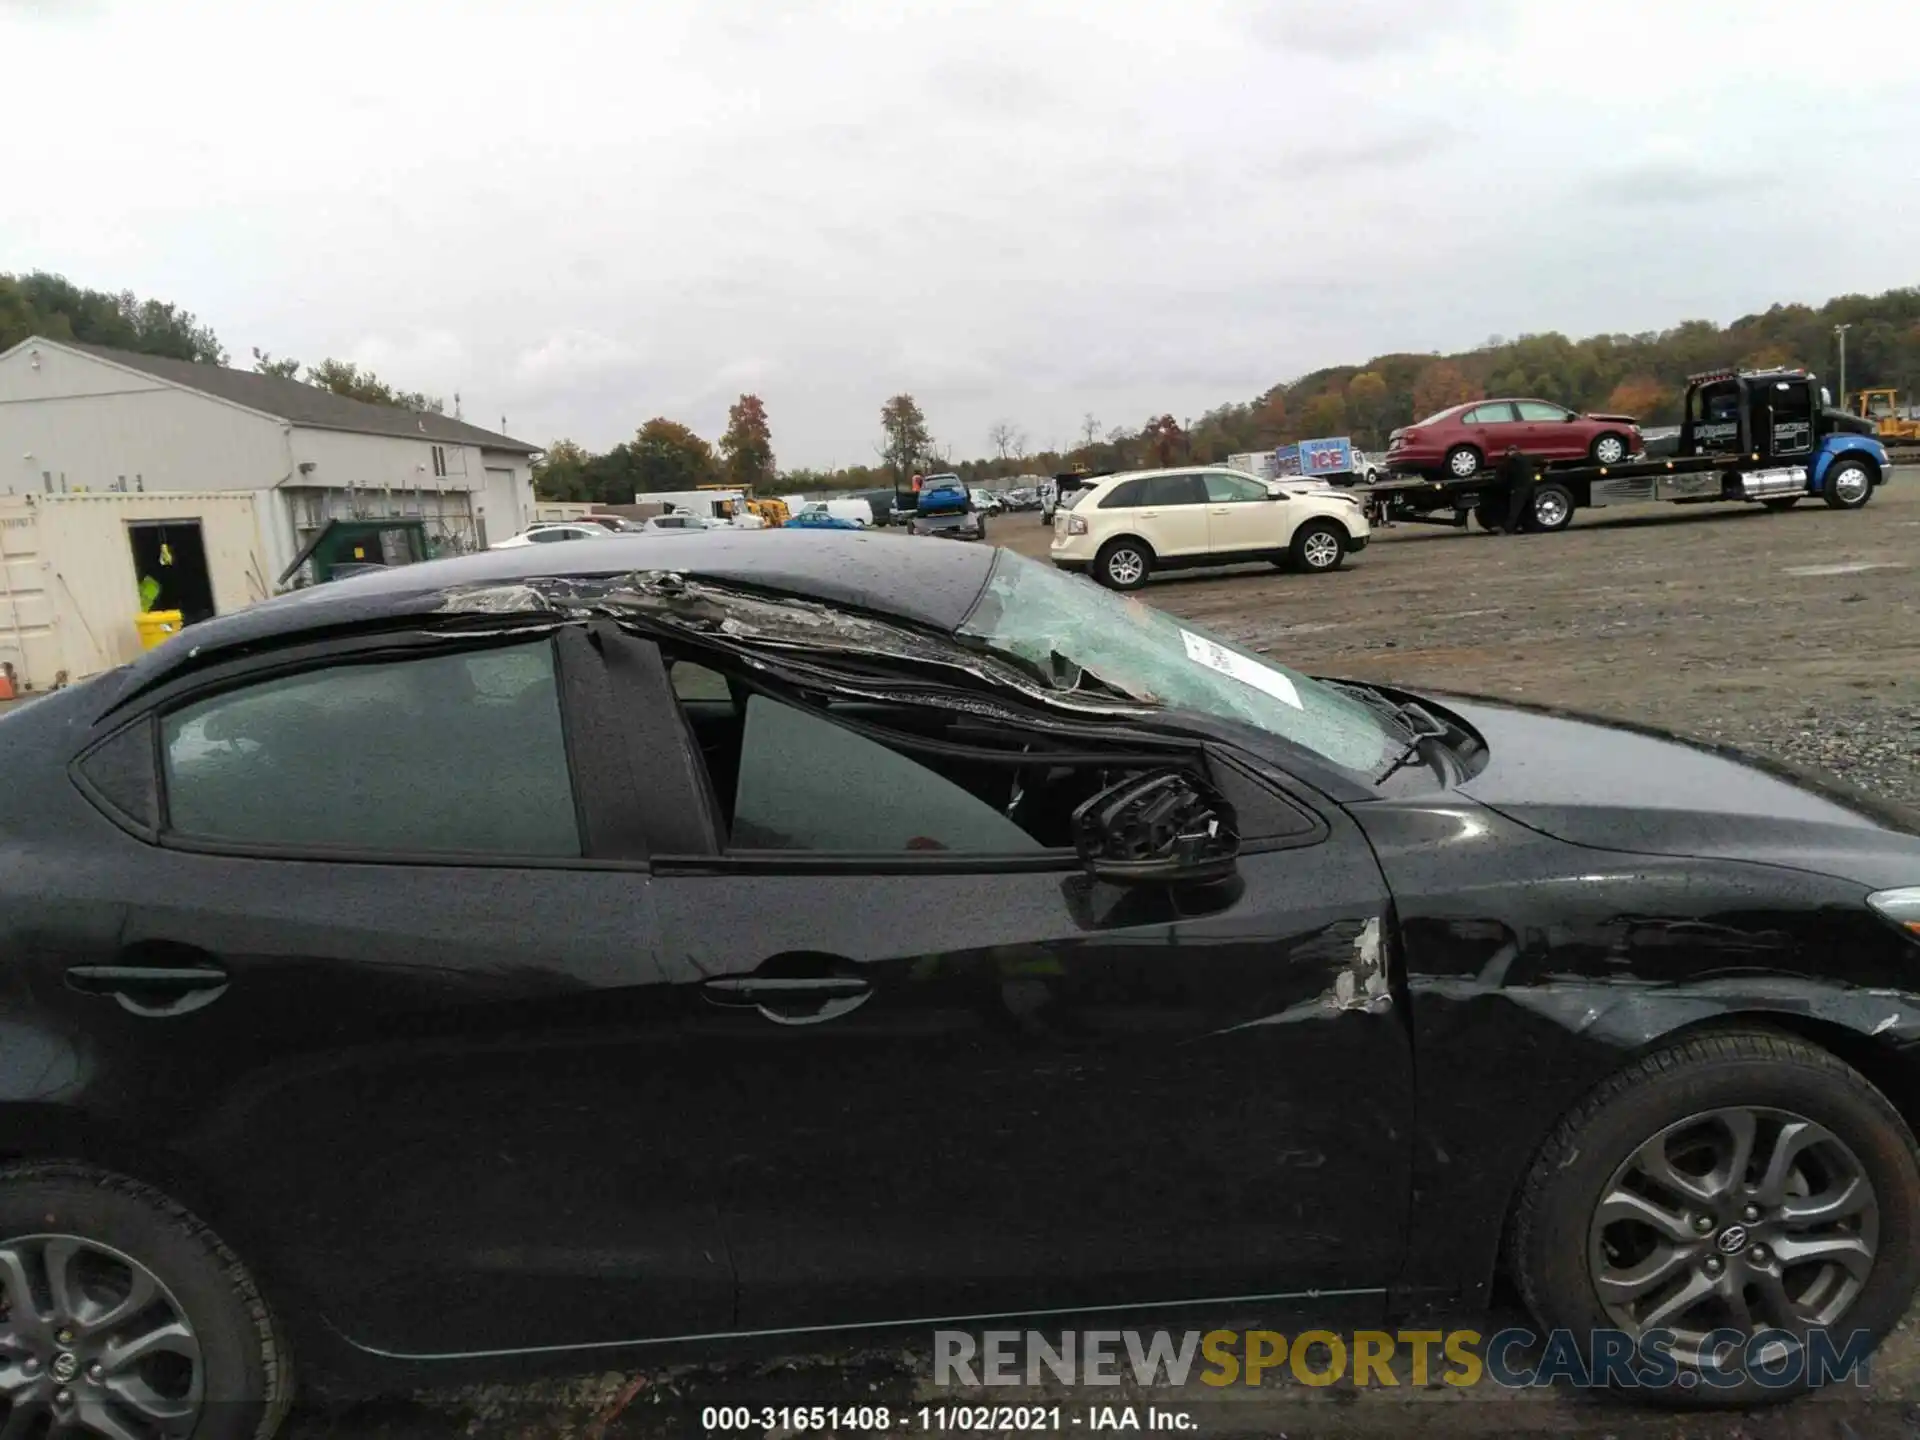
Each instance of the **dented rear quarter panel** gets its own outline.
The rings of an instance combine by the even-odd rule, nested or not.
[[[1420,801],[1372,803],[1351,807],[1380,860],[1398,914],[1397,984],[1406,990],[1416,1097],[1412,1219],[1398,1302],[1403,1309],[1483,1298],[1492,1279],[1507,1213],[1533,1157],[1559,1120],[1611,1073],[1686,1031],[1735,1024],[1771,1025],[1811,1037],[1856,1064],[1913,1118],[1915,1049],[1920,1046],[1920,950],[1873,917],[1861,883],[1749,861],[1623,853],[1555,840],[1457,794]]]

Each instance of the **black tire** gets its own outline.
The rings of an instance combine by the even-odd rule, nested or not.
[[[1801,496],[1784,496],[1766,499],[1761,502],[1764,508],[1770,511],[1781,512],[1793,509],[1797,504]]]
[[[1863,462],[1849,458],[1834,461],[1825,475],[1822,484],[1822,498],[1829,507],[1844,510],[1858,509],[1866,504],[1871,497],[1875,486],[1874,472]]]
[[[1536,486],[1524,522],[1526,528],[1531,531],[1549,533],[1565,530],[1572,522],[1575,506],[1574,497],[1566,486],[1558,482],[1546,482]]]
[[[112,1377],[96,1388],[86,1367],[108,1338],[106,1331],[158,1326],[169,1318],[186,1323],[198,1343],[202,1402],[194,1435],[209,1440],[265,1440],[278,1429],[294,1398],[291,1349],[245,1267],[211,1230],[181,1205],[137,1181],[85,1166],[55,1162],[17,1164],[0,1169],[0,1251],[32,1258],[35,1237],[72,1237],[84,1243],[81,1255],[67,1267],[70,1276],[83,1264],[93,1267],[93,1285],[107,1288],[133,1278],[132,1265],[144,1270],[159,1289],[143,1309],[128,1314],[65,1342],[49,1329],[40,1344],[52,1347],[52,1358],[42,1360],[49,1385],[63,1378],[58,1365],[72,1378],[63,1412],[104,1403]],[[164,1396],[182,1395],[187,1363],[179,1354],[163,1353],[141,1362],[141,1377]],[[15,1325],[11,1309],[0,1329],[25,1341],[30,1333]],[[35,1391],[14,1390],[16,1406]],[[130,1413],[116,1405],[111,1412],[122,1421]],[[45,1404],[57,1404],[49,1387]]]
[[[1492,502],[1481,502],[1472,511],[1473,518],[1482,530],[1492,533],[1498,533],[1504,529],[1507,512],[1504,504]]]
[[[1098,553],[1093,568],[1094,578],[1100,583],[1119,592],[1137,590],[1146,584],[1151,574],[1154,562],[1153,550],[1146,543],[1132,537],[1121,537],[1106,543]],[[1130,567],[1125,563],[1127,556],[1132,556],[1137,565]]]
[[[1455,479],[1466,479],[1479,472],[1485,465],[1484,455],[1474,446],[1462,445],[1448,451],[1444,461],[1445,474]]]
[[[1291,568],[1308,573],[1329,573],[1340,568],[1347,555],[1351,537],[1345,528],[1335,521],[1327,519],[1306,521],[1295,532],[1289,547],[1289,561]]]
[[[1623,1255],[1611,1247],[1635,1233],[1633,1219],[1600,1220],[1602,1197],[1621,1192],[1620,1177],[1656,1138],[1675,1137],[1681,1160],[1688,1157],[1686,1137],[1711,1132],[1714,1115],[1754,1115],[1745,1161],[1723,1199],[1686,1201],[1679,1190],[1645,1192],[1673,1221],[1676,1237],[1642,1223],[1656,1250],[1686,1253],[1646,1295],[1657,1306],[1675,1287],[1710,1283],[1754,1295],[1751,1264],[1781,1272],[1777,1257],[1762,1254],[1776,1236],[1772,1214],[1743,1206],[1768,1181],[1753,1172],[1786,1156],[1777,1193],[1803,1199],[1792,1186],[1808,1172],[1820,1179],[1824,1157],[1844,1155],[1854,1168],[1837,1173],[1865,1178],[1876,1213],[1871,1244],[1862,1236],[1870,1267],[1849,1300],[1825,1321],[1837,1341],[1866,1330],[1876,1344],[1900,1319],[1920,1278],[1920,1242],[1912,1197],[1920,1187],[1920,1155],[1902,1117],[1866,1079],[1832,1054],[1786,1034],[1755,1030],[1712,1033],[1674,1042],[1613,1075],[1564,1117],[1538,1153],[1522,1189],[1509,1234],[1509,1265],[1525,1302],[1543,1328],[1568,1327],[1584,1338],[1597,1328],[1643,1329],[1603,1300],[1595,1270],[1616,1266],[1620,1277],[1655,1268],[1661,1254]],[[1805,1388],[1804,1366],[1800,1385],[1771,1386],[1742,1373],[1736,1386],[1676,1385],[1630,1392],[1663,1404],[1742,1405],[1785,1399]],[[1687,1349],[1687,1322],[1713,1323],[1714,1310],[1695,1305],[1673,1319],[1675,1360]],[[1826,1134],[1797,1150],[1779,1143],[1783,1120],[1810,1124]],[[1667,1170],[1710,1189],[1721,1180],[1715,1166],[1703,1172],[1681,1163],[1662,1145]],[[1786,1269],[1786,1290],[1806,1285],[1804,1264]]]
[[[977,539],[984,541],[987,537],[987,517],[983,514],[978,517],[977,526]]]
[[[1611,466],[1626,460],[1630,454],[1630,445],[1626,437],[1616,432],[1608,431],[1596,436],[1590,447],[1589,458],[1596,464]]]

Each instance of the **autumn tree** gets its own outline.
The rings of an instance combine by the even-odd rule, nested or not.
[[[729,483],[742,488],[764,487],[775,482],[776,472],[769,423],[763,403],[757,395],[743,394],[729,410],[729,424],[719,443],[725,478]]]
[[[1455,365],[1448,361],[1438,360],[1425,367],[1415,379],[1412,395],[1414,419],[1420,419],[1451,407],[1480,397],[1481,391],[1468,380]]]
[[[1164,414],[1147,422],[1141,433],[1156,464],[1162,467],[1173,465],[1185,449],[1185,433],[1171,414]]]
[[[1347,412],[1364,445],[1370,447],[1377,444],[1387,425],[1388,389],[1384,377],[1375,371],[1363,371],[1352,378],[1347,387],[1346,398]]]
[[[1622,379],[1612,390],[1605,404],[1605,409],[1612,413],[1644,418],[1657,414],[1669,394],[1668,388],[1652,375],[1641,373]]]
[[[548,501],[581,501],[602,499],[590,493],[587,471],[593,457],[582,447],[568,439],[561,439],[554,442],[532,466],[532,479],[536,498]]]
[[[932,449],[932,441],[923,412],[911,394],[901,393],[888,400],[881,410],[882,438],[879,453],[893,474],[896,484],[920,468]]]
[[[1288,401],[1285,386],[1275,386],[1250,407],[1251,434],[1249,438],[1249,448],[1256,450],[1270,449],[1282,443],[1287,432],[1288,416]]]
[[[716,482],[717,468],[712,446],[685,425],[656,416],[641,426],[631,446],[636,492],[683,491]]]
[[[1346,402],[1338,391],[1326,391],[1312,398],[1301,411],[1299,425],[1303,438],[1330,438],[1345,434],[1347,430]]]
[[[421,393],[398,390],[381,380],[369,369],[363,370],[353,363],[329,358],[319,365],[307,367],[303,382],[344,397],[374,404],[398,407],[420,412],[443,414],[445,410],[444,400]]]

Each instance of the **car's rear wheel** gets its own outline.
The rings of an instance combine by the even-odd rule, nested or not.
[[[1606,432],[1596,437],[1590,448],[1590,458],[1597,463],[1603,465],[1614,465],[1625,459],[1628,453],[1628,446],[1626,438],[1616,433]]]
[[[1330,520],[1307,521],[1294,534],[1289,551],[1289,557],[1293,568],[1312,573],[1323,573],[1338,569],[1345,557],[1349,536],[1342,526]]]
[[[6,1356],[0,1434],[184,1436],[263,1440],[278,1428],[292,1397],[291,1353],[249,1274],[216,1235],[180,1205],[144,1185],[109,1173],[71,1164],[41,1163],[0,1168],[0,1352]]]
[[[1834,1055],[1782,1033],[1742,1031],[1701,1035],[1665,1046],[1612,1077],[1563,1119],[1536,1157],[1515,1212],[1509,1240],[1510,1269],[1539,1323],[1587,1337],[1599,1328],[1624,1331],[1638,1343],[1663,1335],[1682,1378],[1648,1398],[1693,1403],[1742,1404],[1784,1398],[1806,1388],[1811,1378],[1810,1334],[1822,1331],[1841,1351],[1850,1333],[1865,1331],[1875,1343],[1900,1319],[1920,1275],[1913,1197],[1920,1188],[1920,1158],[1907,1125],[1877,1089]]]
[[[1823,497],[1828,506],[1838,509],[1858,509],[1871,498],[1873,486],[1872,474],[1864,465],[1856,461],[1847,460],[1835,463],[1824,478]]]
[[[1484,467],[1484,458],[1479,450],[1471,446],[1459,446],[1449,451],[1445,458],[1445,468],[1452,477],[1458,479],[1468,479]]]
[[[1129,537],[1110,541],[1099,551],[1094,567],[1095,578],[1110,588],[1122,591],[1136,590],[1144,585],[1152,572],[1153,552],[1142,542]]]

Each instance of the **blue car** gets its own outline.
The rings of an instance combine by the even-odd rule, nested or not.
[[[856,521],[833,516],[824,509],[804,510],[788,519],[784,528],[814,528],[857,531],[861,528]]]

